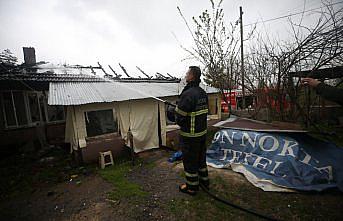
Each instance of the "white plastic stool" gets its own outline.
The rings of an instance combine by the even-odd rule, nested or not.
[[[99,161],[101,169],[103,169],[108,165],[114,165],[114,163],[111,151],[107,151],[105,152],[99,152],[100,156],[99,157]],[[110,157],[110,161],[108,162],[106,162],[106,156],[109,156]]]

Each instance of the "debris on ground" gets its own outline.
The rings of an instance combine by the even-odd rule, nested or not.
[[[77,174],[73,174],[72,176],[71,174],[71,179],[77,178],[79,176]]]
[[[178,151],[172,154],[172,155],[168,160],[168,162],[172,163],[176,161],[182,160],[182,151]]]
[[[42,163],[46,163],[51,162],[55,160],[55,157],[49,156],[51,157],[47,157],[40,159],[41,164]]]

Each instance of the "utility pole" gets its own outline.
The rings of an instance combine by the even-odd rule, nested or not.
[[[242,108],[244,111],[245,107],[245,94],[244,77],[244,59],[243,42],[243,19],[242,17],[243,13],[241,5],[240,7],[240,25],[241,43],[241,70],[242,92]]]

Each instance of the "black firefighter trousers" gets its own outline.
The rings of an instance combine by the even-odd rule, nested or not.
[[[199,190],[199,182],[207,188],[209,188],[209,182],[207,166],[206,161],[206,135],[199,137],[192,138],[190,137],[185,137],[180,135],[180,145],[182,150],[183,156],[183,162],[186,179],[187,188],[191,190],[195,190],[195,191]]]

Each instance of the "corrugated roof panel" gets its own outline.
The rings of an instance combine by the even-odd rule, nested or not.
[[[128,84],[134,89],[146,94],[155,96],[156,97],[162,97],[180,95],[185,85],[181,83],[154,83],[142,82],[140,83],[121,83],[123,84]],[[200,84],[200,88],[201,87],[208,93],[218,93],[219,91],[218,89],[202,84]]]
[[[181,93],[182,89],[179,85],[178,83],[130,83],[132,84],[127,83],[123,83],[121,84],[129,85],[135,90],[137,90],[144,94],[151,95],[157,97],[162,97],[179,95]]]
[[[143,94],[138,91],[133,90],[128,87],[115,82],[99,82],[95,83],[81,82],[58,82],[54,83],[50,83],[49,93],[49,97],[48,101],[49,105],[77,105],[91,103],[120,101],[134,99],[140,99],[150,97]]]
[[[51,82],[50,84],[48,101],[49,105],[77,105],[90,103],[109,102],[119,101],[140,99],[152,97],[163,97],[179,95],[183,88],[177,83],[132,83],[110,82]]]

